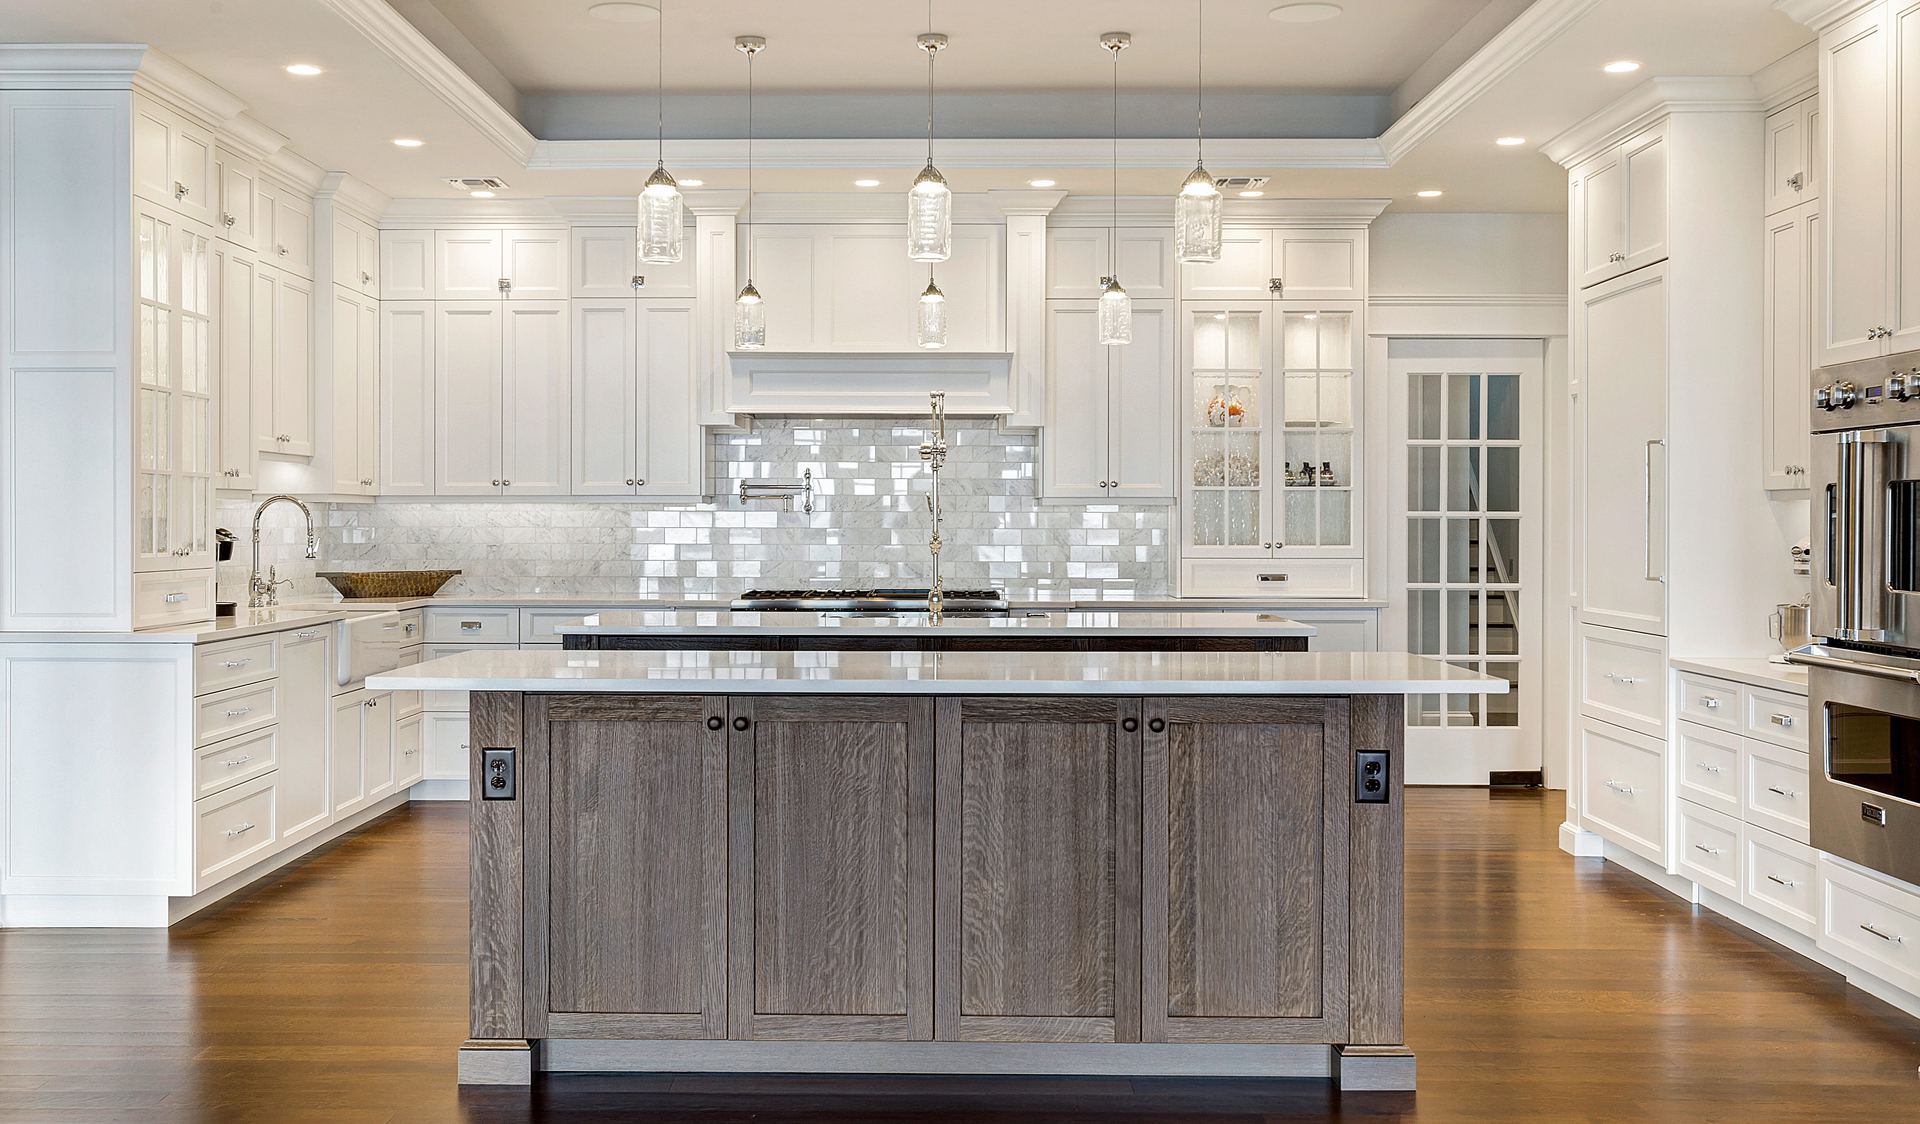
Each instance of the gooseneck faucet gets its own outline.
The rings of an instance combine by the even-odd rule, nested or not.
[[[945,433],[945,392],[935,391],[931,393],[931,420],[928,439],[920,447],[920,456],[928,462],[931,470],[931,485],[927,500],[932,522],[930,545],[932,564],[932,579],[928,599],[928,610],[937,620],[944,610],[944,598],[940,559],[943,542],[940,527],[943,517],[940,501],[940,476],[948,451]]]
[[[289,495],[279,494],[268,498],[259,505],[252,520],[252,567],[248,608],[257,609],[277,604],[277,585],[291,583],[291,579],[277,579],[277,567],[270,566],[267,576],[263,578],[258,566],[261,540],[260,528],[262,516],[268,507],[280,501],[291,503],[300,509],[305,518],[307,539],[305,556],[309,559],[317,558],[317,539],[312,513],[302,501]]]

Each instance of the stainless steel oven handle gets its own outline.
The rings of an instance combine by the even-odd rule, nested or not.
[[[1920,671],[1845,660],[1796,651],[1785,653],[1784,658],[1786,663],[1864,675],[1871,677],[1916,684],[1920,684]]]

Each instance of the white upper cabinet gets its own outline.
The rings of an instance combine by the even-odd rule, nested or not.
[[[380,415],[377,428],[380,445],[380,493],[386,495],[432,495],[435,490],[435,334],[437,320],[433,301],[381,301],[379,307],[381,324],[378,336]]]
[[[1171,501],[1175,496],[1176,429],[1171,421],[1177,416],[1177,323],[1174,302],[1135,300],[1132,311],[1132,343],[1104,348],[1110,353],[1109,395],[1111,404],[1108,426],[1109,497],[1122,502]]]
[[[704,443],[696,404],[694,363],[695,311],[693,301],[641,301],[637,305],[638,404],[636,468],[636,493],[647,497],[696,497],[702,492]]]
[[[436,240],[434,259],[436,279],[433,295],[438,300],[498,300],[503,293],[502,284],[501,230],[488,228],[433,231]]]
[[[1810,371],[1813,365],[1812,345],[1814,270],[1817,253],[1818,202],[1811,202],[1768,217],[1766,225],[1762,367],[1762,442],[1764,485],[1768,490],[1795,490],[1808,488]]]
[[[479,228],[435,231],[435,298],[442,300],[504,299],[558,299],[568,296],[568,232],[560,228]]]
[[[743,235],[752,242],[752,279],[765,298],[769,351],[917,351],[914,328],[918,297],[927,285],[928,269],[906,258],[904,226],[890,225],[757,225]],[[1006,297],[1005,230],[999,225],[958,224],[953,229],[952,255],[932,271],[946,297],[949,352],[1006,350]]]
[[[215,172],[215,148],[212,131],[144,96],[137,94],[134,100],[134,170],[135,194],[200,222],[216,226],[219,187]]]
[[[1042,435],[1042,496],[1046,499],[1121,502],[1167,502],[1175,497],[1176,381],[1176,327],[1173,301],[1133,302],[1133,343],[1105,346],[1098,341],[1097,306],[1093,301],[1057,301],[1048,305],[1049,422]]]
[[[573,303],[573,495],[697,496],[702,489],[701,432],[693,409],[693,302],[578,298]]]
[[[256,195],[260,228],[258,241],[261,262],[287,273],[311,281],[313,277],[313,202],[311,197],[263,179]]]
[[[1585,204],[1574,238],[1577,277],[1583,288],[1667,258],[1668,217],[1666,123],[1662,120],[1575,168],[1570,175]]]
[[[360,294],[377,298],[380,293],[380,246],[379,237],[372,226],[336,211],[332,233],[332,279],[335,284],[351,289]]]
[[[1667,516],[1668,468],[1666,424],[1669,296],[1665,266],[1621,277],[1581,293],[1576,308],[1577,369],[1581,372],[1580,494],[1575,505],[1581,520],[1581,619],[1584,623],[1664,635],[1666,631]]]
[[[1894,126],[1899,114],[1893,102],[1894,69],[1899,55],[1892,42],[1888,7],[1878,4],[1821,35],[1820,96],[1826,108],[1825,259],[1821,272],[1823,321],[1818,327],[1818,366],[1847,362],[1885,354],[1894,316],[1891,301],[1899,256],[1894,212],[1899,156]]]
[[[691,297],[695,295],[694,258],[695,238],[685,238],[683,258],[679,263],[640,263],[637,259],[637,240],[634,226],[618,227],[573,227],[570,232],[571,297],[581,298],[620,298]]]
[[[386,229],[380,232],[380,295],[383,300],[430,300],[436,297],[436,232],[432,230]]]
[[[1771,215],[1819,197],[1819,172],[1821,149],[1818,136],[1818,96],[1810,96],[1767,115],[1766,122],[1767,213]]]
[[[306,279],[263,265],[257,267],[254,315],[255,393],[265,399],[255,403],[255,415],[262,422],[258,447],[261,452],[310,457],[314,452],[311,363],[313,331],[313,286]]]
[[[257,483],[253,380],[254,376],[252,331],[254,322],[255,264],[250,255],[231,245],[216,243],[215,252],[219,315],[218,488],[254,491]]]
[[[1173,255],[1173,234],[1170,228],[1121,228],[1118,234],[1118,255],[1110,257],[1111,232],[1105,228],[1062,227],[1048,229],[1047,268],[1047,298],[1097,299],[1102,291],[1102,278],[1118,269],[1118,278],[1130,296],[1139,299],[1178,297],[1177,270]]]
[[[1184,265],[1183,296],[1201,300],[1254,299],[1356,300],[1366,297],[1366,231],[1365,227],[1313,229],[1228,227],[1224,232],[1221,259],[1214,263]]]
[[[372,495],[377,493],[378,341],[380,322],[378,301],[346,286],[332,286],[332,405],[331,492],[341,495]]]
[[[210,227],[180,219],[165,208],[141,204],[134,212],[135,331],[134,570],[184,570],[212,566],[212,498],[217,437],[214,412],[214,327],[220,268]]]
[[[566,301],[504,301],[501,388],[501,493],[508,495],[565,495],[568,490],[568,306]]]
[[[215,226],[217,235],[227,241],[250,250],[258,249],[259,222],[257,216],[258,169],[253,163],[222,148],[216,148],[216,180],[219,187],[218,217]]]
[[[575,495],[632,495],[635,487],[636,351],[635,333],[636,301],[629,299],[582,299],[572,301],[572,346],[574,425],[572,482]]]
[[[439,302],[436,307],[436,493],[443,495],[498,494],[500,487],[501,362],[503,306],[499,300]]]

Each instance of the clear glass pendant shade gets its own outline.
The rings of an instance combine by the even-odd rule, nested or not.
[[[662,163],[649,178],[639,198],[639,221],[638,236],[640,261],[650,263],[676,263],[682,260],[683,199],[675,180]]]
[[[1103,290],[1098,302],[1098,327],[1100,343],[1108,345],[1122,345],[1131,343],[1131,299],[1117,279],[1109,277],[1104,280]]]
[[[916,342],[921,348],[934,349],[946,347],[947,320],[944,295],[931,278],[929,284],[920,297],[916,318]]]
[[[926,262],[944,261],[950,256],[952,196],[945,180],[930,162],[916,179],[908,195],[908,252],[911,260]]]
[[[753,283],[749,279],[737,296],[735,306],[733,346],[735,350],[751,350],[764,348],[766,344],[765,305]]]
[[[1211,175],[1201,166],[1197,166],[1183,183],[1175,202],[1176,257],[1183,262],[1210,263],[1220,260],[1222,239],[1222,196]]]

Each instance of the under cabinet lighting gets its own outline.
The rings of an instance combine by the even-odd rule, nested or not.
[[[1637,62],[1623,60],[1604,65],[1603,70],[1607,73],[1617,74],[1634,72],[1639,69],[1641,64]]]
[[[316,76],[323,73],[322,68],[309,64],[293,64],[285,67],[287,73],[298,76]]]

